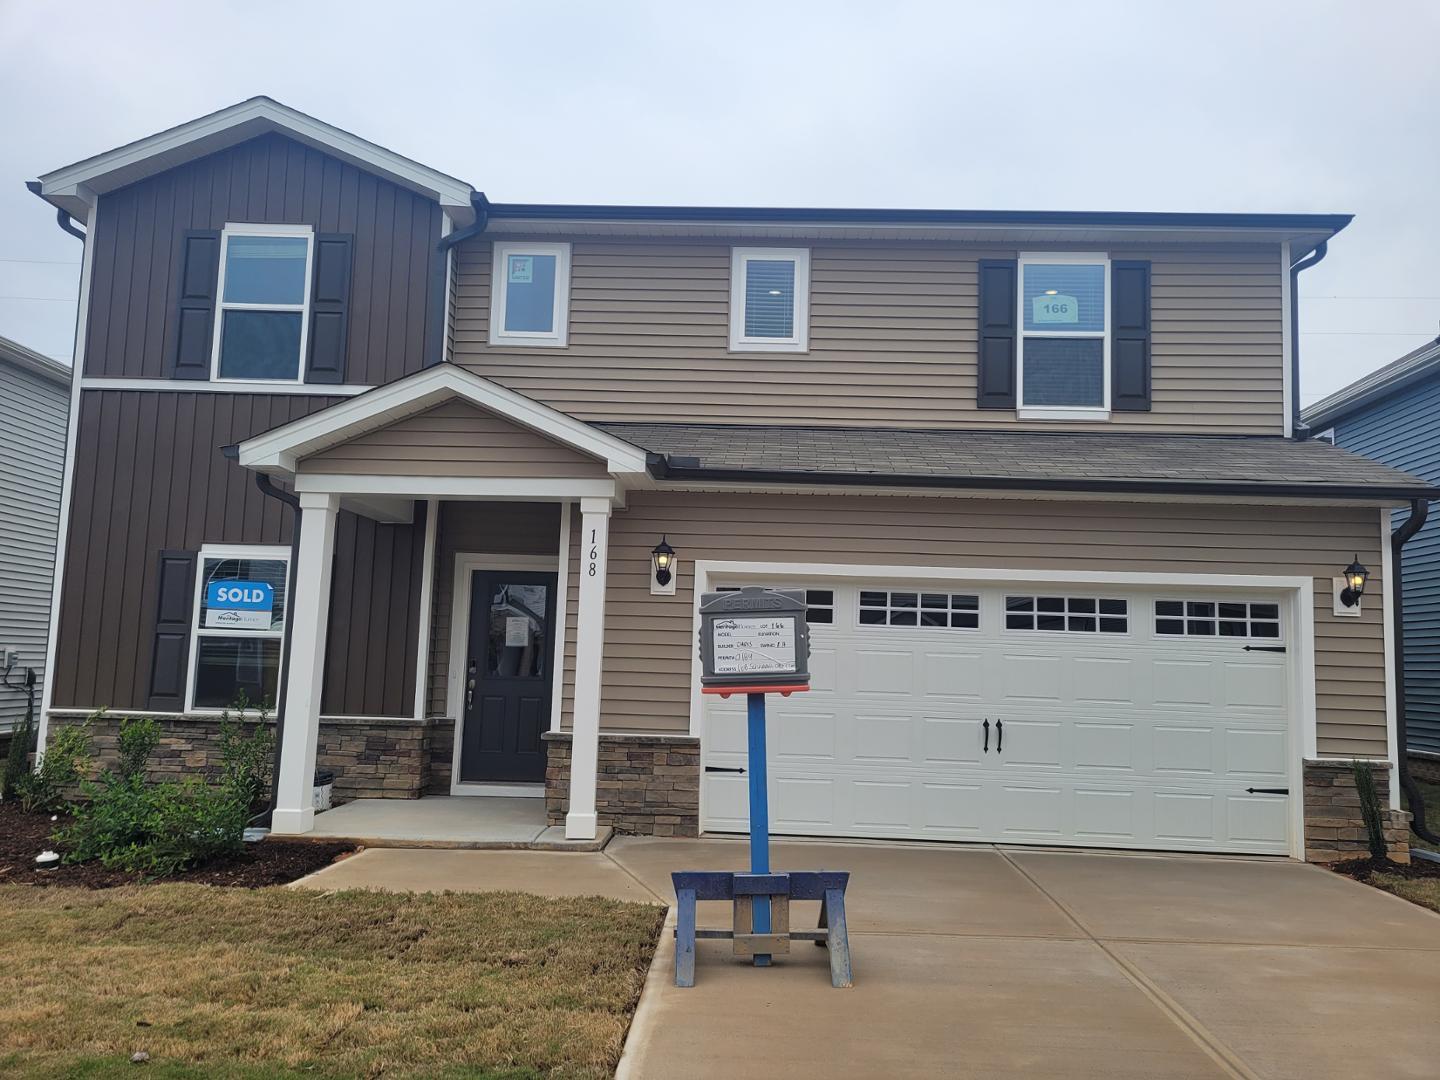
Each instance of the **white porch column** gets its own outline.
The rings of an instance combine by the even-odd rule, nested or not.
[[[279,834],[307,833],[313,826],[312,796],[327,633],[338,495],[301,493],[300,538],[293,593],[287,599],[288,618],[292,619],[288,682],[284,706],[284,729],[276,803],[272,818],[272,832]]]
[[[594,839],[597,834],[596,790],[608,542],[608,527],[611,508],[609,499],[585,498],[581,500],[581,522],[578,605],[569,800],[566,824],[566,839]]]

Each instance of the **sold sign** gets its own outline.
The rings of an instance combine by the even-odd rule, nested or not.
[[[206,613],[205,626],[213,628],[250,629],[270,629],[274,602],[273,586],[265,582],[228,580],[208,582],[206,593]]]

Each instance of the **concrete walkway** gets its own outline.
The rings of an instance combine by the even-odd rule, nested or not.
[[[848,869],[855,987],[831,989],[824,950],[803,944],[771,969],[756,970],[730,958],[728,942],[700,942],[695,988],[673,987],[673,938],[664,936],[621,1063],[621,1078],[768,1076],[1114,1077],[1141,1080],[1194,1077],[1430,1079],[1438,1073],[1434,1030],[1440,1002],[1440,917],[1319,868],[1285,861],[1058,852],[1025,849],[777,842],[772,853],[776,869]],[[747,855],[742,842],[618,838],[602,853],[368,851],[305,880],[305,887],[520,889],[548,895],[598,894],[671,903],[668,874],[675,869],[742,869]],[[726,905],[701,905],[701,925],[726,925]],[[816,904],[796,904],[795,925],[814,921]]]

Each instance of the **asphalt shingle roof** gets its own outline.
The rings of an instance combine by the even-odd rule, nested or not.
[[[1154,435],[640,423],[602,423],[595,426],[669,460],[661,474],[673,477],[747,473],[774,483],[789,478],[829,483],[871,484],[899,480],[950,486],[1156,490],[1191,486],[1197,491],[1258,489],[1263,491],[1412,498],[1440,496],[1440,492],[1419,478],[1320,441],[1299,442],[1277,437]]]

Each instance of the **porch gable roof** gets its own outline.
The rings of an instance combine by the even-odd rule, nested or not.
[[[346,443],[447,402],[460,401],[500,417],[556,443],[604,463],[606,470],[618,478],[646,476],[647,452],[625,440],[450,363],[443,363],[355,396],[241,442],[237,449],[238,464],[254,471],[291,478],[297,473],[302,459]]]

